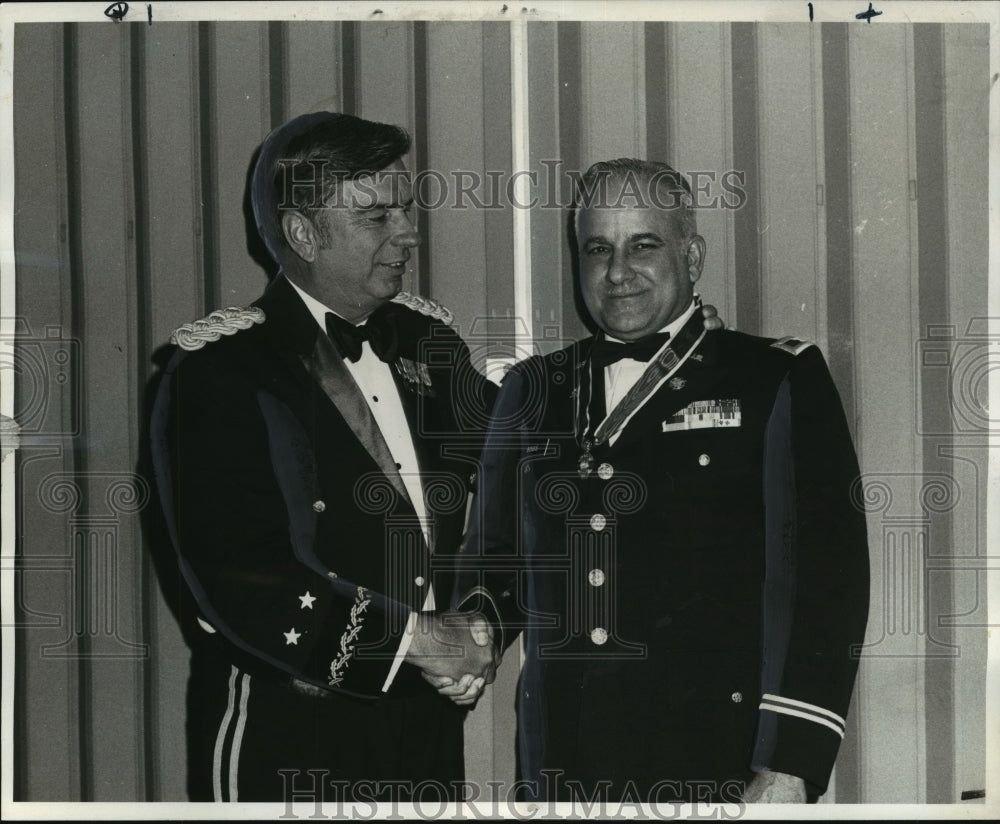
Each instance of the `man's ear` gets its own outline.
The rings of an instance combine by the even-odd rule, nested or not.
[[[699,235],[694,235],[688,242],[686,257],[686,264],[689,277],[692,283],[696,282],[702,274],[706,252],[706,243],[703,237]]]
[[[317,229],[311,220],[297,210],[290,210],[282,212],[281,225],[286,242],[291,250],[304,261],[310,263],[315,260],[317,252],[320,247]]]

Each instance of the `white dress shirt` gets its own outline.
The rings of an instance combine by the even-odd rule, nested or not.
[[[355,363],[345,358],[344,363],[362,394],[398,468],[405,487],[420,523],[426,544],[430,547],[430,526],[425,504],[416,453],[403,406],[389,365],[381,360],[372,350],[369,342],[364,340],[360,359]],[[416,612],[411,612],[400,645],[383,688],[383,692],[388,690],[405,656],[413,637],[418,617]],[[289,280],[322,330],[326,335],[326,314],[333,311]],[[432,585],[428,581],[428,593],[422,611],[434,610],[435,604]]]
[[[641,377],[650,364],[671,342],[699,307],[694,299],[691,304],[682,315],[659,330],[670,334],[670,338],[657,352],[649,362],[640,361],[630,358],[623,358],[605,367],[605,415],[609,414]],[[619,428],[609,439],[609,445],[614,444],[620,434],[634,415],[662,385],[668,377],[664,376],[649,394],[625,420]],[[623,342],[607,334],[606,339],[619,343]]]

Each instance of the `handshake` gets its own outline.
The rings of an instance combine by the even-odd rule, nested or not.
[[[421,669],[422,677],[438,691],[460,706],[475,704],[485,685],[493,682],[501,657],[493,642],[493,629],[481,613],[446,612],[438,614],[420,613],[412,641],[406,655],[406,661]]]

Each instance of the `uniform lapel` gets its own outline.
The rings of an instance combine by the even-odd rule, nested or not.
[[[329,337],[321,332],[317,324],[284,276],[279,276],[258,303],[267,316],[267,326],[275,342],[294,363],[292,369],[312,380],[332,403],[360,443],[405,502],[412,503],[384,438],[360,390]]]
[[[412,504],[389,448],[360,390],[328,336],[319,333],[312,353],[303,359],[306,368],[326,395],[336,407],[353,433],[403,499]]]

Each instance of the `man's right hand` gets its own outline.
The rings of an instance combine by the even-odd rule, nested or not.
[[[455,703],[463,706],[475,703],[483,687],[493,681],[501,658],[494,645],[492,628],[480,613],[451,612],[437,615],[420,614],[414,636],[405,659],[421,669],[423,677],[442,694],[448,697]]]

